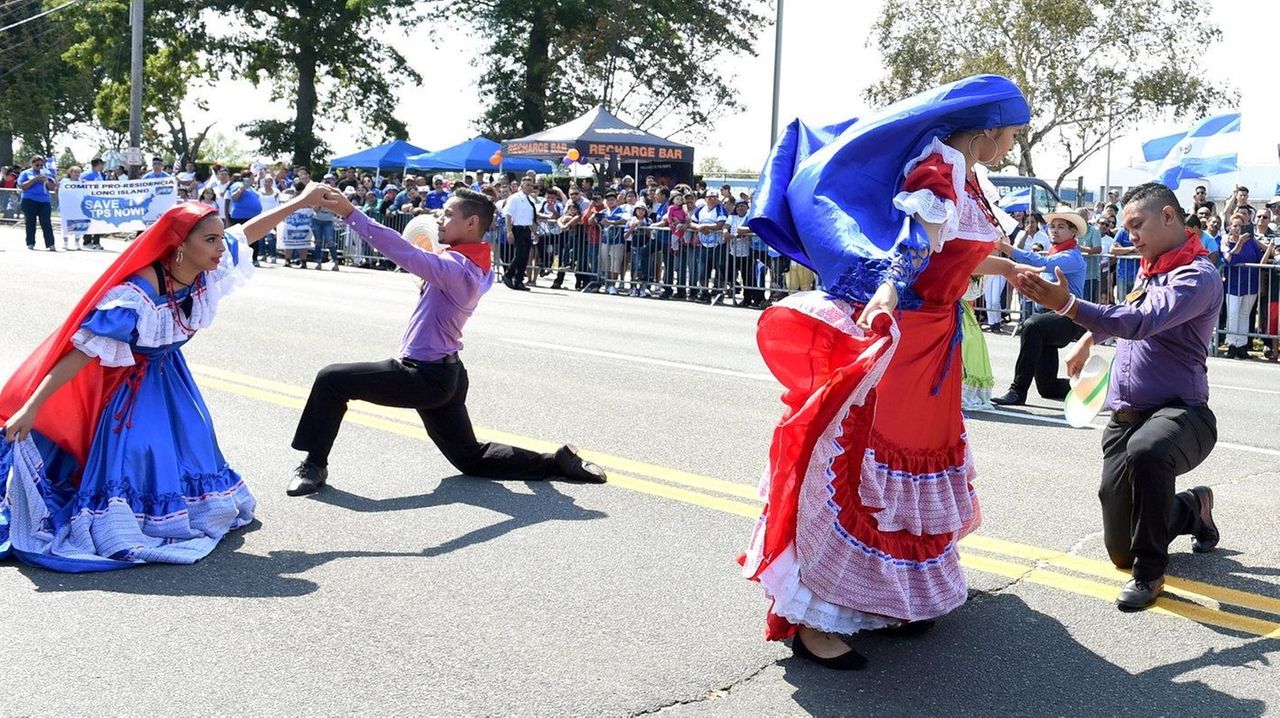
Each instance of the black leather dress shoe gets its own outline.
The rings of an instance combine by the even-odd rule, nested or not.
[[[1220,535],[1213,518],[1212,513],[1214,499],[1212,490],[1208,487],[1198,486],[1189,490],[1195,495],[1199,502],[1199,516],[1201,523],[1201,529],[1193,534],[1192,550],[1197,553],[1207,553],[1215,550],[1220,540]]]
[[[318,466],[308,461],[303,461],[295,471],[295,475],[286,492],[290,496],[300,496],[312,494],[324,486],[327,480],[327,467]]]
[[[1015,390],[1011,389],[1003,395],[998,397],[993,397],[991,400],[992,404],[1003,406],[1017,406],[1024,405],[1026,401],[1025,395],[1018,394]]]
[[[812,653],[803,642],[798,632],[792,639],[792,647],[794,655],[798,656],[827,669],[845,671],[865,669],[868,659],[851,647],[847,652],[832,658],[822,658]]]
[[[1116,604],[1121,611],[1130,612],[1142,611],[1154,604],[1162,592],[1165,578],[1161,577],[1148,581],[1140,581],[1136,579],[1131,580],[1126,584],[1117,597]]]
[[[555,460],[561,475],[568,479],[589,483],[603,483],[607,482],[607,476],[602,467],[579,456],[577,447],[567,443],[555,452]]]

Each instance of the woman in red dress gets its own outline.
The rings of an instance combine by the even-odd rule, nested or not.
[[[765,170],[751,227],[768,243],[818,272],[824,291],[798,293],[763,313],[757,340],[766,363],[785,388],[785,412],[774,433],[762,496],[767,502],[743,559],[744,575],[759,582],[772,601],[765,636],[773,641],[793,637],[794,653],[834,669],[860,669],[867,661],[842,638],[867,629],[917,633],[966,601],[967,588],[955,544],[979,524],[981,516],[971,482],[976,477],[961,412],[960,300],[973,274],[1014,274],[1016,264],[989,254],[1002,234],[971,167],[1003,159],[1030,113],[1019,89],[1003,77],[978,76],[932,90],[841,126],[814,131],[795,122],[779,142]]]

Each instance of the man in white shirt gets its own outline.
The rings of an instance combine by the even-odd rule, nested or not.
[[[696,234],[694,282],[704,287],[698,299],[709,304],[714,298],[711,289],[719,287],[725,279],[727,258],[724,248],[725,231],[729,213],[720,203],[720,194],[712,189],[705,192],[705,203],[695,210],[692,225],[693,230]],[[713,271],[715,275],[714,282],[712,278]]]
[[[533,192],[534,180],[527,175],[520,180],[519,189],[508,198],[502,210],[507,219],[508,242],[514,246],[513,258],[504,271],[503,282],[508,288],[523,291],[529,291],[524,282],[532,243],[532,234],[536,219],[536,208]]]

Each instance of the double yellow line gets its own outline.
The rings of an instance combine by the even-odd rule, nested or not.
[[[1034,546],[973,534],[960,541],[964,551],[960,563],[968,569],[1071,592],[1110,603],[1129,575],[1108,563]],[[582,455],[609,469],[610,485],[750,518],[758,517],[762,505],[755,487],[584,449]],[[1280,638],[1280,622],[1223,610],[1228,606],[1280,618],[1280,599],[1196,581],[1168,576],[1165,585],[1166,595],[1150,610],[1212,626],[1270,638]],[[297,410],[303,407],[308,390],[302,387],[221,369],[194,364],[189,367],[199,379],[201,386]],[[383,407],[363,402],[353,402],[344,421],[420,440],[430,440],[413,410]],[[544,451],[554,451],[558,444],[486,428],[476,427],[478,438]]]

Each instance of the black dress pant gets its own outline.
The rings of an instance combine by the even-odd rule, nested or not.
[[[1039,395],[1047,399],[1064,399],[1071,389],[1068,380],[1058,377],[1059,363],[1058,351],[1081,337],[1085,330],[1066,317],[1051,312],[1045,312],[1034,315],[1025,322],[1020,337],[1020,350],[1016,362],[1012,388],[1025,397],[1034,379]]]
[[[525,284],[525,277],[532,246],[532,226],[512,226],[515,245],[512,259],[506,269],[504,280],[510,284],[521,285]]]
[[[462,362],[443,364],[391,359],[385,361],[329,365],[321,370],[315,380],[292,441],[293,448],[308,452],[308,460],[325,466],[350,400],[364,400],[378,405],[416,409],[429,436],[448,461],[462,473],[483,478],[535,480],[560,475],[553,454],[536,452],[492,442],[477,441],[465,404],[469,383]]]
[[[1209,407],[1180,405],[1162,408],[1128,423],[1113,418],[1103,431],[1102,444],[1104,458],[1099,496],[1102,505],[1104,541],[1112,562],[1122,569],[1132,566],[1134,579],[1147,581],[1164,575],[1168,559],[1168,544],[1177,536],[1200,531],[1199,501],[1189,490],[1175,494],[1175,478],[1195,468],[1208,456],[1217,441],[1216,419]]]

